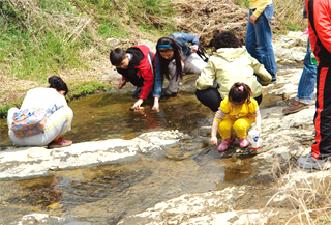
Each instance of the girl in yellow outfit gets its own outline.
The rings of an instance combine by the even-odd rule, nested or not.
[[[249,86],[243,83],[237,82],[231,88],[229,92],[229,96],[224,98],[221,102],[218,111],[216,112],[212,126],[211,139],[211,143],[217,145],[217,139],[216,135],[218,131],[222,139],[222,141],[218,147],[217,146],[218,151],[223,151],[229,148],[232,142],[232,134],[234,133],[239,140],[239,144],[241,148],[247,147],[249,143],[247,139],[247,133],[253,122],[257,121],[257,126],[260,131],[261,127],[261,117],[258,104],[251,96],[251,90]]]

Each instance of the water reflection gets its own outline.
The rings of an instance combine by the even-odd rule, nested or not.
[[[67,136],[76,142],[114,138],[132,139],[142,133],[153,131],[177,129],[182,132],[190,135],[179,144],[165,148],[163,157],[146,157],[142,156],[140,161],[123,164],[54,172],[48,177],[15,181],[0,181],[0,223],[7,224],[17,221],[24,215],[38,212],[63,217],[68,217],[93,224],[115,224],[124,217],[142,212],[157,203],[163,201],[189,193],[205,192],[224,188],[227,184],[250,176],[251,168],[245,164],[246,160],[242,161],[243,164],[237,164],[231,160],[220,160],[220,154],[208,145],[208,137],[200,137],[198,131],[201,126],[208,124],[213,115],[207,108],[200,105],[193,95],[182,94],[175,98],[161,103],[161,110],[158,114],[151,110],[151,106],[146,106],[143,113],[135,112],[128,110],[132,103],[131,97],[126,95],[101,94],[82,98],[69,104],[74,112],[73,131]],[[8,144],[5,122],[1,120],[1,145]]]

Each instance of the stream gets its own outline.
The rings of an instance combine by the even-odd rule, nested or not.
[[[147,105],[142,113],[130,111],[129,108],[134,101],[129,94],[119,94],[105,93],[84,97],[69,104],[74,113],[74,118],[71,131],[66,137],[76,142],[110,139],[114,138],[131,139],[149,131],[178,130],[191,137],[176,147],[168,149],[165,157],[153,158],[141,156],[141,160],[133,162],[126,162],[119,164],[52,172],[50,176],[31,179],[0,181],[0,224],[16,224],[25,215],[33,213],[43,213],[68,219],[74,224],[95,224],[99,225],[116,224],[123,218],[140,213],[160,202],[185,194],[221,190],[226,187],[252,182],[258,184],[262,181],[255,181],[252,176],[254,169],[251,164],[251,158],[241,160],[229,158],[220,160],[220,154],[206,143],[206,137],[201,137],[199,130],[200,126],[209,125],[213,117],[213,113],[199,103],[193,94],[180,93],[177,97],[160,101],[160,113],[151,112],[151,106]],[[0,120],[0,145],[3,150],[9,143],[5,120]]]

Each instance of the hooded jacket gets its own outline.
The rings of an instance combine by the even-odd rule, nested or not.
[[[196,84],[197,89],[202,90],[215,86],[215,81],[218,85],[218,90],[222,98],[228,95],[230,89],[234,83],[238,82],[242,82],[246,84],[251,88],[253,97],[256,97],[262,94],[262,85],[260,84],[266,85],[270,83],[272,78],[265,68],[263,64],[259,63],[255,58],[251,57],[244,47],[240,48],[224,48],[218,49],[216,53],[209,58],[208,64],[203,70],[199,78],[197,79]]]
[[[330,18],[331,12],[331,0],[313,0],[315,1],[306,0],[306,8],[308,12],[308,26],[309,36],[311,47],[315,56],[321,65],[325,66],[329,66],[331,63],[331,16]],[[311,1],[311,5],[307,4]]]
[[[152,62],[154,57],[154,55],[151,51],[149,47],[144,45],[135,46],[128,49],[127,52],[132,53],[137,50],[139,54],[133,54],[133,57],[137,57],[131,60],[127,69],[123,69],[119,68],[117,70],[127,81],[131,82],[134,86],[142,87],[139,98],[144,100],[147,98],[153,87],[154,79],[154,70]]]

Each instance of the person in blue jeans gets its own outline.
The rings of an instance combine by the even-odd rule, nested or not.
[[[258,60],[262,64],[263,64],[272,77],[272,82],[276,82],[276,78],[277,68],[273,49],[272,42],[272,32],[270,24],[274,13],[274,8],[272,0],[249,0],[249,6],[248,21],[247,25],[245,45],[247,50],[250,55]]]
[[[290,101],[290,103],[288,107],[283,109],[282,111],[284,115],[286,115],[301,111],[303,109],[308,108],[311,103],[312,105],[313,99],[314,87],[317,80],[317,63],[316,59],[312,58],[312,56],[309,39],[307,39],[307,47],[306,54],[304,60],[304,66],[299,83],[298,88],[297,95],[294,100]],[[305,6],[303,9],[303,19],[306,20],[307,18],[307,12]]]
[[[284,115],[286,115],[301,111],[303,109],[308,108],[311,103],[312,105],[313,99],[314,88],[317,78],[317,64],[312,60],[309,40],[307,40],[307,47],[306,54],[304,60],[304,66],[299,83],[298,88],[297,95],[294,100],[290,102],[289,107],[283,109],[282,111]]]
[[[152,110],[159,111],[159,98],[161,95],[161,90],[163,96],[176,96],[179,90],[179,85],[182,78],[183,74],[200,74],[202,70],[207,64],[198,54],[200,41],[198,35],[182,32],[176,32],[168,36],[159,38],[157,42],[156,48],[156,52],[154,62],[155,67],[154,84],[153,92],[154,102]],[[162,89],[164,77],[169,80],[169,85],[163,92]]]

